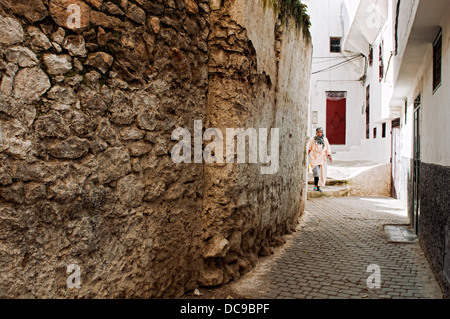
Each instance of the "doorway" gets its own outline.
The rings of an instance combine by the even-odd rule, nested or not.
[[[346,92],[326,92],[327,96],[326,119],[326,132],[328,140],[331,145],[345,145],[346,143]]]
[[[420,207],[420,164],[421,160],[420,153],[420,122],[421,100],[421,95],[419,94],[414,103],[414,117],[413,150],[412,185],[412,203],[411,207],[412,209],[411,217],[412,226],[418,236],[419,233]]]
[[[401,150],[400,129],[400,119],[392,120],[391,143],[391,196],[396,199],[399,199],[400,191],[401,165],[400,148]]]

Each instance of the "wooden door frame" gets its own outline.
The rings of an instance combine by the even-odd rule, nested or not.
[[[398,173],[399,166],[397,165],[396,164],[396,159],[398,159],[400,149],[397,149],[397,140],[394,141],[394,137],[395,135],[398,140],[400,137],[400,118],[396,119],[391,122],[391,196],[394,198],[399,199],[399,193],[396,187],[396,177]],[[396,135],[394,134],[394,130],[397,131]]]
[[[420,141],[420,123],[421,101],[421,95],[419,94],[414,103],[413,141],[413,149],[412,186],[412,203],[411,207],[412,211],[411,217],[412,219],[411,223],[417,235],[419,234],[420,210],[420,162],[421,158]]]

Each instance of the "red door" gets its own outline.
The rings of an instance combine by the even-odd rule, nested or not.
[[[328,92],[327,95],[326,125],[326,134],[327,138],[332,145],[346,145],[346,100],[345,93],[335,92]]]

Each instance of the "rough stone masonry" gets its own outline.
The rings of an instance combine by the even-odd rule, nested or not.
[[[273,8],[265,8],[260,0],[134,0],[0,0],[0,298],[172,298],[200,286],[213,286],[235,280],[254,266],[258,256],[272,253],[270,248],[283,242],[282,236],[293,230],[304,205],[305,149],[311,56],[311,45],[305,34],[287,20],[282,23]],[[277,174],[261,175],[257,164],[175,164],[171,159],[171,133],[177,126],[193,130],[194,120],[202,120],[205,128],[276,127],[280,128],[280,167]],[[67,268],[72,264],[78,265],[81,272],[81,288],[69,288]],[[79,23],[72,27],[69,4],[79,8]]]

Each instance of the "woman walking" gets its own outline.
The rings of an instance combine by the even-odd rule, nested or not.
[[[327,138],[323,134],[323,129],[320,127],[316,129],[316,135],[309,140],[308,147],[308,154],[310,157],[310,165],[313,169],[314,183],[314,191],[322,192],[320,187],[324,187],[326,183],[327,169],[327,156],[330,160],[330,164],[332,162],[331,149]]]

